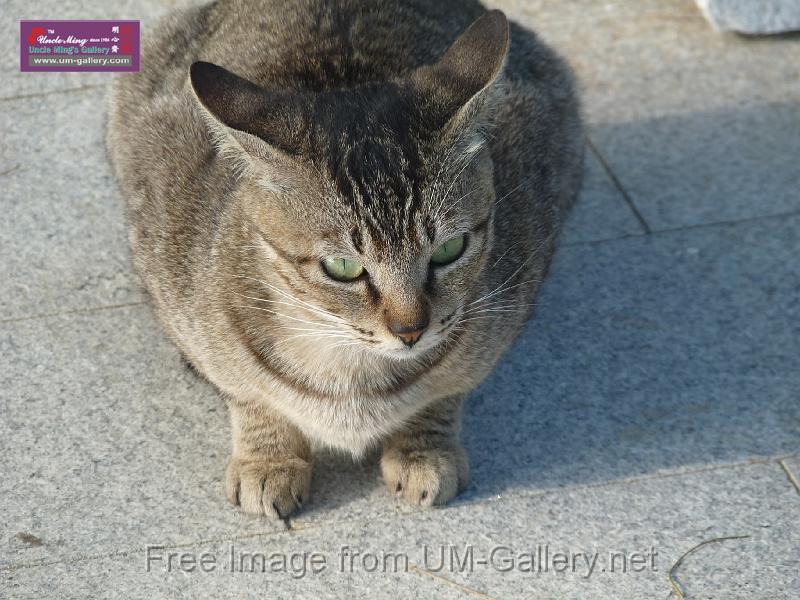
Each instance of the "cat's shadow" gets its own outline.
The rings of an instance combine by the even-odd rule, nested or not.
[[[462,436],[471,460],[471,482],[461,502],[518,490],[537,490],[618,480],[664,470],[797,452],[800,429],[800,406],[791,390],[800,389],[800,372],[789,366],[800,353],[800,338],[788,324],[800,322],[800,306],[795,299],[800,280],[792,264],[800,215],[782,220],[691,229],[601,243],[577,243],[560,248],[537,302],[535,317],[489,379],[472,394],[465,407]],[[800,111],[796,104],[772,104],[761,108],[678,115],[645,122],[595,126],[589,133],[601,148],[612,148],[613,165],[637,167],[637,175],[621,179],[630,182],[634,199],[648,193],[668,215],[674,202],[706,206],[726,221],[752,210],[753,190],[760,189],[758,213],[797,211],[797,175],[791,176],[789,150],[800,152],[800,143],[778,125]],[[359,464],[346,457],[326,457],[315,475],[320,509],[349,504],[366,495],[382,493],[376,454]],[[680,185],[668,181],[674,171],[686,174]],[[591,225],[597,219],[581,217],[577,221]]]

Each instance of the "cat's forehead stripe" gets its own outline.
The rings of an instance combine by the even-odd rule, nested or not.
[[[396,244],[407,241],[409,234],[413,234],[412,221],[422,202],[421,187],[416,179],[422,175],[421,168],[415,168],[420,162],[415,148],[403,148],[394,140],[388,137],[382,140],[367,140],[358,142],[346,150],[333,170],[337,188],[343,201],[347,202],[359,219],[366,227],[373,240]]]

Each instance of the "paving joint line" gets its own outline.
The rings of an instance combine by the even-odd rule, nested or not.
[[[38,98],[59,94],[75,93],[88,90],[106,87],[108,83],[100,83],[96,84],[84,84],[86,85],[76,87],[51,90],[43,92],[38,92],[25,94],[21,94],[5,97],[0,97],[0,102],[9,102],[19,100]]]
[[[590,137],[586,133],[585,138],[586,144],[601,165],[605,172],[622,196],[624,200],[646,234],[653,233],[651,228],[627,191],[611,168],[609,164],[592,141]]]
[[[485,499],[451,504],[449,508],[483,506],[516,498],[532,498],[549,496],[561,493],[627,485],[640,482],[672,478],[728,469],[733,469],[755,465],[766,465],[776,460],[775,456],[767,458],[754,458],[732,463],[714,465],[674,472],[651,474],[616,480],[538,490],[525,490],[506,495],[497,495]],[[293,519],[291,528],[285,527],[281,530],[263,531],[246,534],[158,545],[167,550],[211,545],[263,537],[267,538],[307,531],[320,530],[330,527],[362,521],[354,518],[338,520],[310,522]],[[60,564],[72,564],[101,559],[114,558],[142,552],[140,547],[116,550],[80,556],[68,556],[53,560],[41,559],[23,563],[0,565],[0,573],[6,573],[28,568],[35,568]],[[405,513],[386,515],[377,518],[372,522],[385,522],[391,519],[413,517],[419,514],[418,510]],[[795,455],[782,455],[780,459]],[[157,544],[144,544],[145,549],[148,545],[153,546]]]
[[[739,219],[725,220],[694,224],[677,227],[653,230],[648,233],[630,234],[626,234],[611,238],[607,238],[596,240],[576,241],[559,244],[559,247],[566,247],[589,246],[597,245],[625,240],[643,238],[662,235],[707,228],[746,224],[756,222],[774,219],[784,219],[800,215],[800,209],[783,213],[779,213],[766,215],[760,215]]]
[[[655,230],[651,234],[673,233],[683,231],[707,228],[717,226],[734,225],[743,224],[765,220],[776,219],[786,219],[784,218],[800,215],[800,210],[792,210],[786,212],[763,215],[758,215],[736,219],[708,222]]]
[[[44,313],[33,315],[0,319],[0,324],[14,323],[34,320],[38,320],[68,315],[90,313],[107,310],[111,310],[130,307],[145,305],[147,301],[141,301],[115,304],[73,309],[69,310],[50,313]]]
[[[779,458],[777,461],[780,466],[783,470],[787,478],[792,485],[800,496],[800,481],[786,462],[786,458]]]

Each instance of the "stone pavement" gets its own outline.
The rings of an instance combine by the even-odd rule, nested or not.
[[[107,74],[22,74],[12,60],[0,67],[0,195],[3,215],[0,224],[0,452],[0,598],[600,598],[800,598],[800,35],[752,38],[713,33],[692,0],[574,0],[563,2],[502,0],[492,4],[537,31],[568,58],[582,82],[588,126],[587,181],[526,334],[467,405],[463,434],[474,466],[470,489],[448,507],[421,512],[396,503],[382,489],[375,455],[361,465],[331,454],[318,459],[311,504],[286,526],[238,513],[224,500],[221,482],[229,445],[225,407],[209,385],[187,370],[154,321],[129,267],[122,208],[102,146]],[[169,9],[169,2],[12,1],[3,8],[0,49],[16,57],[19,18],[141,18],[145,25]]]

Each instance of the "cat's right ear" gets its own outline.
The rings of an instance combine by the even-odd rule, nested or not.
[[[506,16],[499,10],[491,10],[483,14],[450,46],[438,62],[418,68],[410,77],[417,97],[417,101],[431,129],[441,130],[467,119],[483,105],[492,88],[501,77],[509,46],[509,26]]]
[[[303,122],[302,102],[294,94],[287,92],[270,92],[222,67],[211,63],[199,61],[192,64],[189,71],[189,78],[193,92],[209,123],[215,144],[220,151],[240,161],[241,166],[248,166],[237,153],[244,153],[249,157],[272,161],[298,154]]]

